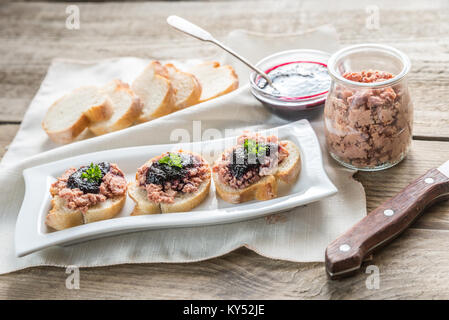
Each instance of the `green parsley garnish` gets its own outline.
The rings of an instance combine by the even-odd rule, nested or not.
[[[97,165],[93,165],[93,163],[92,162],[86,171],[82,173],[81,178],[86,179],[90,182],[95,182],[99,183],[102,178],[102,172],[99,166]]]
[[[265,145],[266,146],[262,146],[254,140],[249,139],[245,139],[244,144],[244,149],[246,150],[248,154],[257,155],[264,155],[266,152],[268,147]]]
[[[182,168],[182,159],[180,155],[178,154],[173,153],[169,153],[169,154],[165,156],[158,161],[161,164],[166,164],[172,167],[177,167]]]

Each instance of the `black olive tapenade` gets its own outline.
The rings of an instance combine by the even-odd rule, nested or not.
[[[80,168],[72,174],[69,177],[67,181],[67,187],[71,189],[79,188],[84,194],[89,193],[99,194],[100,186],[102,182],[102,178],[109,172],[110,168],[110,163],[106,162],[101,162],[96,164],[99,168],[101,172],[101,179],[97,180],[93,180],[84,178],[81,176],[89,169],[88,165]]]
[[[183,179],[188,173],[188,169],[193,167],[198,164],[196,159],[192,155],[188,154],[178,154],[181,158],[181,166],[172,166],[166,163],[154,162],[148,169],[145,180],[146,184],[150,184],[163,185],[167,182]]]

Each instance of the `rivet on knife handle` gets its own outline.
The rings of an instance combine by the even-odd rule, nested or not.
[[[420,214],[425,208],[437,201],[449,196],[449,173],[445,170],[440,168],[444,166],[449,167],[449,161],[438,169],[432,169],[409,185],[393,198],[389,200],[373,211],[327,247],[325,255],[325,264],[328,275],[333,279],[352,274],[361,267],[363,259],[375,249],[392,239],[406,229]]]

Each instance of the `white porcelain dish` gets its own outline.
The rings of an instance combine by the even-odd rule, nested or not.
[[[117,218],[79,226],[59,231],[51,231],[45,224],[45,218],[50,208],[51,197],[49,191],[50,185],[69,167],[77,167],[95,162],[106,161],[117,163],[125,174],[128,182],[134,179],[137,168],[154,156],[167,151],[173,151],[180,148],[200,152],[211,164],[226,146],[234,145],[235,137],[191,143],[181,144],[158,145],[124,148],[85,154],[46,164],[26,169],[23,171],[26,189],[25,195],[16,225],[15,242],[16,255],[20,257],[51,246],[72,244],[101,237],[131,232],[155,229],[198,226],[227,223],[251,219],[286,210],[318,200],[336,193],[337,190],[324,171],[321,152],[317,137],[307,120],[301,120],[284,126],[272,129],[265,133],[278,135],[281,140],[290,139],[300,147],[302,159],[302,169],[299,179],[293,185],[280,187],[278,198],[266,201],[253,201],[235,205],[225,202],[216,196],[213,182],[209,195],[203,203],[191,212],[135,216],[129,216],[135,203],[129,198]]]

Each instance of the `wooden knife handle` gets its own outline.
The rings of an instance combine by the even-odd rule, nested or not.
[[[384,244],[398,235],[403,231],[422,213],[424,209],[437,201],[445,199],[449,196],[449,179],[436,168],[430,170],[425,174],[414,181],[394,197],[384,203],[360,221],[345,233],[334,241],[327,247],[325,255],[325,262],[326,270],[331,279],[339,278],[353,273],[359,269],[365,257],[378,247]]]

